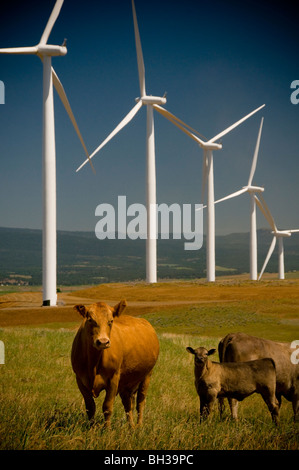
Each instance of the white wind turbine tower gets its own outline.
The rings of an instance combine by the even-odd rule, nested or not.
[[[263,119],[262,117],[257,140],[250,173],[247,185],[241,189],[225,197],[215,201],[215,204],[238,196],[246,192],[248,192],[250,196],[250,276],[251,280],[257,280],[257,244],[256,221],[256,206],[255,193],[259,193],[264,191],[264,188],[252,185],[252,183],[256,168],[261,136],[264,117]]]
[[[157,282],[157,246],[156,237],[156,180],[155,157],[155,142],[154,129],[153,104],[166,104],[166,96],[159,97],[146,94],[145,81],[145,69],[135,7],[134,0],[132,0],[132,4],[134,27],[136,48],[139,79],[140,91],[141,97],[136,99],[137,103],[129,113],[90,156],[91,159],[98,152],[122,129],[131,121],[144,104],[147,106],[147,116],[146,155],[146,168],[147,187],[146,191],[147,215],[146,261],[146,282],[153,283]],[[86,160],[77,170],[78,171],[89,161]]]
[[[60,81],[51,65],[52,56],[64,56],[68,52],[64,42],[61,46],[47,44],[48,38],[57,19],[61,9],[64,0],[57,0],[48,21],[39,43],[35,46],[31,47],[23,47],[0,49],[0,53],[9,54],[15,54],[36,55],[43,61],[43,176],[43,305],[55,306],[57,301],[56,284],[57,259],[56,236],[56,164],[55,141],[54,109],[53,98],[53,83],[73,124],[87,156],[88,152],[84,143],[71,109],[63,87]]]
[[[215,142],[227,134],[265,106],[263,105],[253,111],[211,139],[205,142],[193,133],[194,129],[187,125],[170,113],[158,105],[154,105],[154,108],[167,118],[189,136],[198,143],[203,150],[203,170],[202,193],[202,200],[204,195],[206,184],[207,183],[207,255],[207,282],[215,282],[215,229],[214,184],[213,159],[213,150],[217,150],[222,149],[222,144]]]
[[[263,197],[260,195],[261,202],[257,196],[255,196],[255,200],[264,216],[269,224],[273,234],[273,238],[271,244],[261,271],[258,278],[260,280],[264,272],[270,258],[274,250],[276,242],[278,238],[278,279],[285,279],[284,258],[284,251],[283,240],[285,237],[289,237],[294,233],[299,232],[299,229],[283,230],[278,230],[273,217]]]

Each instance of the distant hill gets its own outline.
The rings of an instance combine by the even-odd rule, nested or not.
[[[88,285],[106,282],[124,282],[130,280],[145,279],[145,240],[98,240],[93,232],[74,232],[58,231],[57,236],[58,285]],[[38,230],[6,228],[0,228],[0,284],[16,283],[34,285],[40,285],[42,281],[42,232]],[[184,240],[158,240],[158,278],[183,278],[188,279],[205,277],[205,262],[206,256],[204,239],[203,247],[196,251],[184,251]],[[216,254],[217,276],[227,274],[240,274],[249,271],[249,233],[235,233],[229,235],[216,237]],[[285,240],[285,271],[299,270],[299,235],[295,235]],[[259,270],[263,263],[270,245],[272,237],[268,230],[258,230],[258,240]],[[277,247],[267,267],[267,272],[277,272]]]

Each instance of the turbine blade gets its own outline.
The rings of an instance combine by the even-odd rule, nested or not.
[[[139,80],[141,97],[146,96],[145,83],[145,71],[143,55],[142,50],[140,37],[137,19],[136,11],[135,7],[134,0],[132,0],[133,19],[134,23],[135,43],[136,44],[137,60],[138,68]]]
[[[273,217],[261,193],[260,193],[259,197],[260,195],[261,202],[263,206],[266,213],[267,217],[266,217],[272,229],[276,232],[277,230],[277,228]]]
[[[177,118],[171,113],[165,109],[158,105],[154,104],[153,107],[162,115],[170,121],[179,128],[200,145],[201,144],[205,144],[205,142],[186,129],[186,127],[193,130],[192,128],[179,119]],[[198,131],[193,131],[196,132]]]
[[[239,190],[231,194],[216,201],[215,200],[215,204],[238,196],[246,192],[247,192],[248,188],[246,187]]]
[[[208,141],[208,143],[213,143],[217,140],[218,140],[225,135],[231,131],[242,123],[265,106],[265,104],[264,104],[247,115],[217,135]]]
[[[202,205],[202,207],[196,209],[195,211],[199,211],[204,209],[207,208],[207,205]]]
[[[55,5],[50,16],[44,31],[40,40],[40,44],[46,44],[47,42],[52,29],[57,19],[61,9],[64,0],[57,0]]]
[[[263,214],[265,218],[269,224],[272,230],[276,233],[277,229],[273,218],[270,213],[270,217],[269,215],[265,208],[259,199],[255,194],[254,196],[255,200],[259,208]]]
[[[52,66],[52,70],[53,84],[66,110],[73,125],[81,143],[92,168],[92,169],[95,174],[95,170],[90,159],[89,154],[86,147],[81,134],[74,116],[69,102],[65,92],[64,88],[57,75],[53,67]]]
[[[157,105],[154,104],[153,107],[155,107],[157,111],[161,112],[162,115],[164,112],[165,117],[166,117],[175,121],[178,123],[179,123],[199,136],[204,139],[207,140],[207,138],[201,134],[196,130],[190,126],[174,115],[161,106]]]
[[[270,258],[274,250],[276,243],[276,236],[274,236],[271,243],[269,250],[267,255],[263,266],[258,278],[258,280],[260,280],[262,276]]]
[[[254,194],[254,198],[256,202],[256,203],[264,216],[267,221],[272,229],[273,229],[272,222],[268,217],[268,216],[261,202],[257,196],[255,195]]]
[[[34,47],[24,47],[12,48],[8,48],[0,49],[0,53],[5,54],[36,54],[38,50],[37,46],[32,46]]]
[[[142,101],[140,100],[125,117],[119,124],[108,136],[94,151],[89,157],[90,159],[94,157],[96,153],[98,153],[114,136],[130,122],[137,113],[142,106]],[[87,158],[80,166],[76,171],[77,172],[88,162]]]
[[[299,232],[299,229],[293,229],[288,231],[291,233],[294,233]]]
[[[253,159],[252,165],[250,173],[248,182],[248,186],[251,186],[253,178],[256,168],[257,161],[260,143],[261,135],[263,124],[263,122],[264,118],[262,117],[260,126],[257,140],[254,154]]]

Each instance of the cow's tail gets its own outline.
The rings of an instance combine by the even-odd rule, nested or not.
[[[220,341],[218,345],[218,353],[220,362],[225,362],[225,355],[227,347],[231,341],[233,336],[233,334],[228,334],[222,339]]]
[[[267,358],[270,359],[274,367],[274,368],[276,372],[276,366],[275,362],[273,358]]]

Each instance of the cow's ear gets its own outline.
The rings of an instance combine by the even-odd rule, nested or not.
[[[190,354],[195,354],[195,352],[193,348],[191,347],[186,347],[187,352],[192,353]]]
[[[126,307],[127,305],[126,300],[121,300],[115,307],[114,305],[113,312],[113,316],[120,316],[123,311]]]
[[[216,349],[212,348],[214,349],[211,349],[209,350],[207,355],[210,356],[208,355],[213,355],[216,351]]]
[[[76,309],[80,314],[81,315],[84,317],[86,317],[87,310],[85,306],[80,304],[81,305],[77,305],[73,307],[75,311]]]

